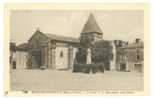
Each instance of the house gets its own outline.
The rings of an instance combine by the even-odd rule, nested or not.
[[[119,48],[120,53],[119,53],[118,57],[119,56],[117,64],[118,66],[118,70],[123,71],[138,72],[143,72],[144,68],[144,47],[143,42],[140,41],[140,39],[136,39],[134,43],[130,44],[126,44],[126,45]]]
[[[21,45],[16,46],[16,54],[15,52],[16,56],[16,69],[26,69],[27,67],[28,53],[28,44],[26,43],[22,43],[24,44],[19,44]]]
[[[10,65],[11,67],[9,68],[14,69],[26,69],[27,67],[27,60],[28,54],[27,49],[28,51],[28,47],[27,43],[24,43],[17,46],[14,42],[11,42],[10,45]]]

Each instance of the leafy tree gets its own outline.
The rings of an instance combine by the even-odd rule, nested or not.
[[[110,60],[112,60],[113,56],[112,51],[112,47],[109,41],[107,41],[101,40],[103,41],[99,41],[94,44],[91,48],[92,52],[92,62],[95,63],[103,63],[105,65],[105,69],[108,70],[110,69]]]
[[[105,65],[105,69],[108,70],[110,69],[110,60],[112,60],[113,56],[112,51],[112,47],[110,41],[106,41],[102,40],[97,42],[96,42],[92,45],[89,46],[90,50],[91,48],[91,53],[92,63],[96,64],[103,63]],[[79,51],[76,55],[77,63],[86,64],[87,49],[88,47],[84,45],[82,45],[79,49]]]

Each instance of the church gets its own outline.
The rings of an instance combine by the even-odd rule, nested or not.
[[[28,41],[28,54],[29,58],[28,59],[28,63],[27,68],[32,69],[38,69],[44,67],[50,69],[67,70],[72,70],[75,59],[76,54],[79,50],[80,47],[84,44],[85,44],[84,46],[88,49],[90,45],[95,43],[96,42],[103,40],[103,33],[99,26],[98,25],[96,20],[93,14],[90,14],[88,19],[83,28],[79,38],[66,37],[58,35],[45,33],[41,32],[39,29],[37,30],[36,31]]]
[[[103,37],[103,33],[98,24],[93,14],[90,14],[78,38],[68,37],[49,33],[45,33],[37,29],[35,33],[29,38],[28,43],[22,44],[21,44],[17,46],[12,43],[10,45],[10,58],[10,63],[11,69],[39,69],[60,70],[67,70],[74,71],[75,68],[77,71],[80,66],[85,68],[86,65],[89,65],[94,66],[99,64],[103,65],[103,69],[105,70],[114,71],[118,71],[139,72],[143,72],[144,66],[144,44],[139,38],[134,41],[136,42],[129,44],[130,43],[122,40],[105,40]]]

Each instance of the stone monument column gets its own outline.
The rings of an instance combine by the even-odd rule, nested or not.
[[[87,51],[86,64],[91,64],[91,50],[92,49],[88,48]]]
[[[113,57],[112,61],[110,61],[110,69],[111,71],[115,71],[116,69],[116,47],[114,41],[110,42],[112,43],[112,47],[113,47],[112,51]]]

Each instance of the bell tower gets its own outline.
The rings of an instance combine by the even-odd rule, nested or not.
[[[98,25],[96,20],[95,19],[94,15],[91,13],[88,18],[88,19],[83,28],[81,33],[80,40],[81,44],[87,45],[85,46],[87,47],[91,46],[90,45],[95,43],[95,42],[103,39],[103,33]]]

